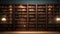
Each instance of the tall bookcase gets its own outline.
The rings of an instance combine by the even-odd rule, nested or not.
[[[57,22],[56,19],[58,17],[60,17],[60,5],[58,4],[0,4],[0,31],[60,31],[59,27],[60,29],[60,22]],[[6,18],[6,21],[1,21],[1,20],[3,17]]]

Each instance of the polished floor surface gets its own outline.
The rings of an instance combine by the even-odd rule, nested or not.
[[[0,32],[0,34],[60,34],[59,32],[47,31],[12,31],[14,32],[11,31],[9,32]]]

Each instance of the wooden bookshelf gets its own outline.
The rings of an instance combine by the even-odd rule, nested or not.
[[[0,31],[60,31],[59,27],[60,28],[60,23],[59,23],[55,21],[55,19],[58,16],[60,17],[59,15],[60,15],[60,5],[59,4],[0,4]],[[1,18],[3,17],[6,16],[7,21],[4,22],[3,21],[1,21]],[[2,26],[2,27],[1,27]],[[58,29],[59,29],[59,30]]]

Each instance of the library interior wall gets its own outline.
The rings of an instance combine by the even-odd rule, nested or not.
[[[59,4],[60,2],[60,0],[0,0],[0,4]]]

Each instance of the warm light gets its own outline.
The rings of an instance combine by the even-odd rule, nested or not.
[[[52,6],[48,6],[48,8],[52,8]]]
[[[8,9],[11,11],[13,9]]]
[[[35,8],[35,6],[28,6],[28,8]]]
[[[9,5],[9,9],[11,12],[12,9],[12,5]]]
[[[17,8],[27,8],[25,6],[21,5]]]
[[[51,11],[52,6],[48,6],[48,10]]]
[[[29,9],[29,11],[34,11],[34,9]]]
[[[26,27],[26,25],[23,26]]]
[[[12,5],[9,5],[9,8],[12,8]]]
[[[56,18],[56,21],[60,21],[60,18]]]
[[[22,11],[26,11],[26,9],[22,9]]]
[[[5,21],[6,21],[6,18],[3,18],[0,20]]]
[[[50,11],[51,11],[51,8],[47,9]]]

